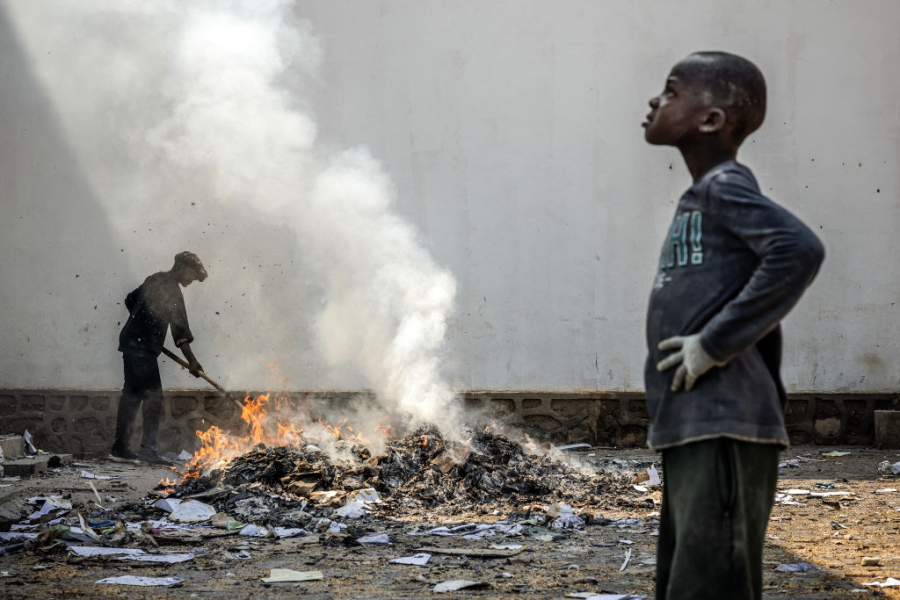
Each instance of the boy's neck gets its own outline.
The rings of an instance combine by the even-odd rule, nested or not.
[[[685,148],[679,148],[687,167],[695,182],[701,178],[713,168],[725,162],[736,160],[737,148],[709,146],[704,145]]]

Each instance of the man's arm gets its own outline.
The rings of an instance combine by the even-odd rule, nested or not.
[[[204,370],[195,357],[190,346],[190,342],[183,342],[179,347],[190,366],[188,371],[195,377],[200,377],[200,373]]]

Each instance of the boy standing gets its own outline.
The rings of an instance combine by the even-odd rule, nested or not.
[[[647,321],[648,359],[644,377],[651,420],[647,445],[661,451],[665,477],[658,552],[657,599],[673,600],[692,598],[761,598],[764,533],[774,498],[779,451],[789,445],[783,414],[786,398],[780,376],[782,338],[779,321],[789,312],[816,274],[825,252],[818,238],[794,216],[762,195],[750,169],[736,162],[737,151],[744,139],[763,123],[766,101],[765,79],[755,65],[741,57],[721,52],[698,52],[673,66],[663,92],[649,101],[651,111],[643,124],[648,143],[678,147],[695,182],[681,197],[661,254],[659,268],[650,297]]]
[[[180,348],[190,366],[190,373],[199,378],[202,367],[194,356],[190,347],[193,337],[189,327],[183,296],[179,285],[185,287],[196,280],[203,282],[208,275],[199,258],[191,252],[182,252],[176,255],[172,269],[149,276],[140,287],[128,294],[124,303],[130,315],[119,335],[119,351],[123,353],[124,373],[124,384],[118,408],[115,439],[108,459],[118,462],[142,462],[167,465],[172,463],[157,455],[157,434],[162,408],[162,388],[157,359],[162,350],[170,324],[175,345]],[[139,454],[135,455],[129,448],[135,420],[139,407],[142,411],[142,440]]]

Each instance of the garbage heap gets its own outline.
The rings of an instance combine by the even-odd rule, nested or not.
[[[368,514],[392,517],[477,516],[531,512],[533,504],[566,504],[579,512],[594,511],[616,504],[620,494],[633,497],[632,477],[605,473],[583,472],[549,455],[526,450],[523,445],[490,428],[472,433],[466,443],[445,440],[436,428],[422,428],[401,439],[391,441],[381,453],[375,456],[362,444],[347,444],[339,460],[334,461],[317,446],[300,444],[276,447],[258,446],[219,469],[196,477],[187,477],[175,486],[158,488],[157,493],[176,498],[202,500],[221,512],[247,521],[273,525],[298,523],[309,509],[323,516],[333,509],[337,516],[357,517]]]

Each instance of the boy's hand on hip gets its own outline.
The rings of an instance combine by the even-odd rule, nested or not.
[[[659,372],[665,371],[677,365],[677,369],[670,389],[675,392],[681,389],[683,383],[685,391],[690,391],[698,378],[715,366],[722,366],[726,362],[718,362],[708,355],[700,343],[700,334],[686,336],[675,336],[659,342],[658,349],[662,351],[671,350],[679,350],[659,362],[656,367]]]

